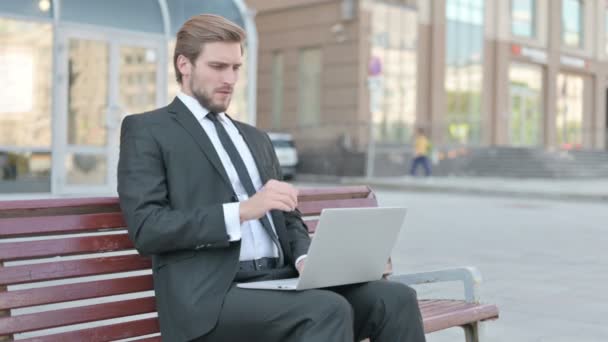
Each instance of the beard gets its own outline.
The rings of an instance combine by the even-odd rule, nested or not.
[[[217,113],[221,113],[226,111],[230,103],[230,99],[229,98],[226,104],[221,103],[217,104],[213,103],[212,97],[203,90],[201,91],[194,90],[194,85],[191,79],[190,88],[194,98],[196,99],[203,108],[205,108],[211,112]]]

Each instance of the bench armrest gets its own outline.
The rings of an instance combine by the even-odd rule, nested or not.
[[[465,301],[471,303],[479,303],[480,299],[479,292],[479,288],[482,281],[481,273],[474,267],[468,266],[470,267],[464,267],[424,272],[419,273],[392,275],[387,278],[390,280],[400,282],[409,285],[416,285],[440,282],[457,281],[462,281],[464,286],[464,293]]]

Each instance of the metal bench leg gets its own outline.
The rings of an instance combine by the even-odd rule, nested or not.
[[[463,327],[465,335],[465,341],[468,342],[480,342],[479,331],[479,323],[473,323]]]

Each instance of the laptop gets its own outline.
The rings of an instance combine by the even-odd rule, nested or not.
[[[381,279],[389,257],[403,225],[406,213],[406,208],[348,208],[324,209],[321,213],[315,234],[310,246],[303,270],[299,278],[242,283],[236,284],[240,288],[250,289],[295,291],[367,282]]]

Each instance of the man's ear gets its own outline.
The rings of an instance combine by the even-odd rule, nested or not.
[[[186,56],[180,54],[177,58],[177,66],[179,70],[182,75],[182,77],[186,76],[190,77],[190,76],[192,72],[192,64],[189,59],[185,57]]]

